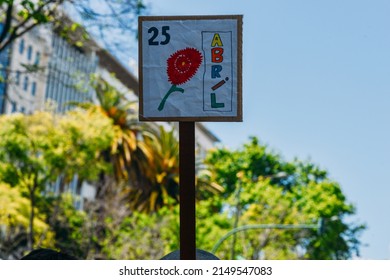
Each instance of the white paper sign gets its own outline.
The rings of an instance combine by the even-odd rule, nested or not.
[[[140,81],[140,120],[147,121],[242,121],[242,79],[241,75],[242,53],[242,16],[193,16],[189,17],[139,17],[139,41],[140,63],[139,73]]]

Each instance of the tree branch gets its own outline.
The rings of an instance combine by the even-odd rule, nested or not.
[[[13,0],[11,0],[10,3],[7,8],[6,15],[6,19],[4,24],[3,29],[0,36],[0,45],[1,45],[3,41],[6,37],[10,29],[11,25],[12,18],[13,6]]]

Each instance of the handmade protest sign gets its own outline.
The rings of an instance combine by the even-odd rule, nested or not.
[[[175,17],[139,17],[139,60],[140,102],[139,119],[143,121],[242,121],[242,16],[197,16]]]
[[[139,17],[139,24],[139,120],[144,121],[179,121],[180,225],[180,259],[196,259],[195,172],[195,121],[242,121],[242,80],[241,76],[242,60],[242,16],[229,16],[149,17]]]

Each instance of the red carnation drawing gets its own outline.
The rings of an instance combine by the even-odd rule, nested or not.
[[[159,111],[163,110],[166,101],[171,93],[175,92],[179,92],[184,93],[184,89],[176,86],[185,83],[189,81],[196,73],[202,62],[202,55],[197,49],[193,48],[187,48],[174,52],[167,60],[167,70],[168,80],[172,85],[168,92],[164,96],[158,108]]]

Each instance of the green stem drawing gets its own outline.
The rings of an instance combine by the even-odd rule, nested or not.
[[[165,95],[160,103],[159,107],[158,108],[159,111],[162,111],[164,107],[166,101],[171,93],[175,92],[179,92],[184,93],[184,89],[180,88],[175,85],[172,85],[172,86],[169,90]]]

